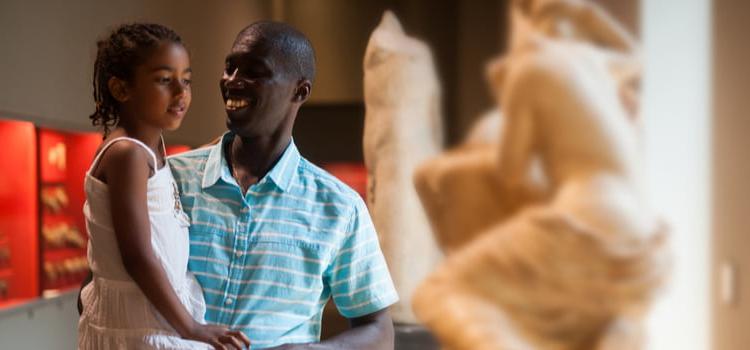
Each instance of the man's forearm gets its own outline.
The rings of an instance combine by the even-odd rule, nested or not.
[[[352,328],[334,337],[318,343],[294,344],[285,344],[268,350],[338,350],[351,349],[374,350],[394,350],[394,333],[392,320],[387,311],[384,310],[362,318],[350,320]]]

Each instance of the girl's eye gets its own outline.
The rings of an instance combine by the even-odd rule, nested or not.
[[[183,79],[182,81],[185,86],[190,86],[192,82],[192,80],[190,79]]]
[[[158,80],[159,83],[162,84],[169,84],[171,81],[172,80],[168,77],[160,77]]]

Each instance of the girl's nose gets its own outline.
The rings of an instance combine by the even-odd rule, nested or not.
[[[174,95],[180,95],[185,93],[188,89],[188,84],[180,80],[176,80],[175,84],[173,84],[173,91]]]

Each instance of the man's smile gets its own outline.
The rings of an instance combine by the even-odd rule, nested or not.
[[[227,110],[231,110],[232,111],[246,107],[249,104],[247,100],[241,99],[228,99],[226,100],[226,104],[225,106]]]
[[[245,108],[249,106],[256,106],[257,99],[252,98],[238,97],[228,97],[225,102],[225,109],[228,111],[237,111]]]

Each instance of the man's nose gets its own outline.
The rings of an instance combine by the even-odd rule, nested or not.
[[[225,80],[225,85],[227,88],[236,89],[242,89],[245,87],[245,83],[243,80],[239,79],[233,79],[229,80]]]
[[[224,86],[227,88],[241,89],[245,87],[245,83],[243,79],[239,79],[237,76],[238,69],[235,69],[230,76],[226,71],[224,72],[223,81]]]

